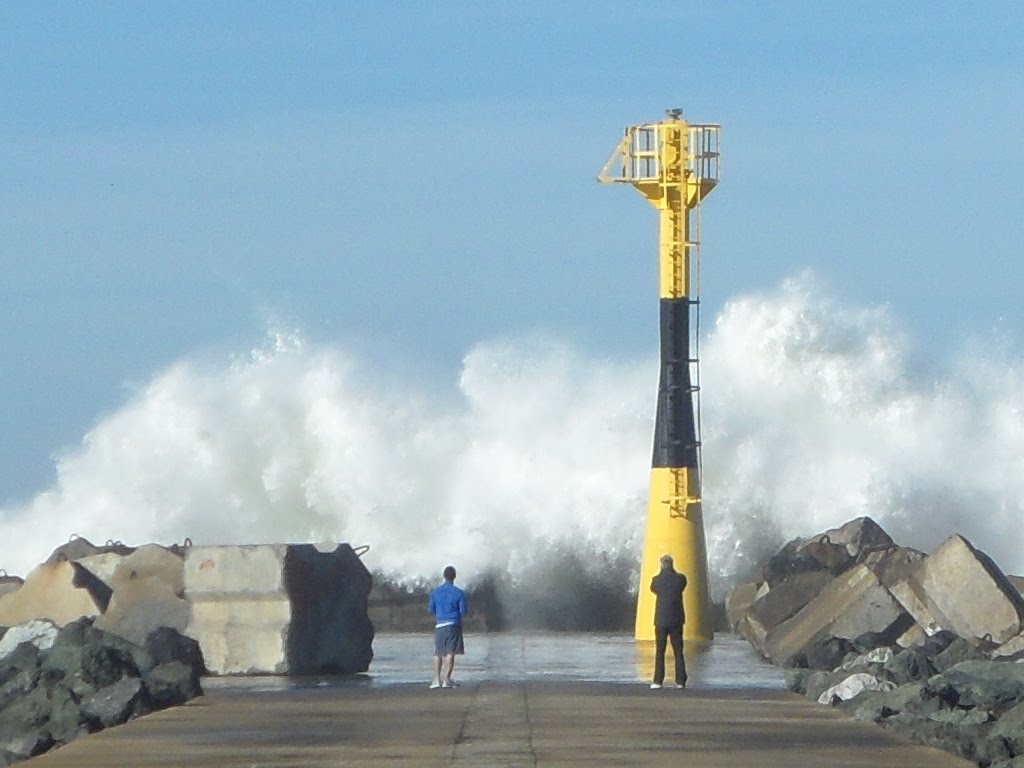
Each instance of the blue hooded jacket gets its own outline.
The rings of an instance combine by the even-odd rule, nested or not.
[[[452,582],[446,582],[431,591],[429,603],[429,611],[436,616],[436,627],[454,625],[461,626],[461,618],[467,614],[467,604],[464,591],[457,587]]]

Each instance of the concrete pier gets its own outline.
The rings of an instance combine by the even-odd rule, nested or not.
[[[531,766],[539,768],[653,766],[793,768],[841,765],[845,767],[964,768],[971,765],[944,752],[903,742],[876,726],[855,721],[841,713],[785,691],[762,689],[648,690],[645,686],[594,682],[472,682],[452,690],[428,690],[424,684],[380,687],[337,679],[288,689],[256,690],[214,687],[207,695],[184,706],[150,715],[80,740],[24,764],[30,768],[206,767],[227,768],[401,766],[407,768],[454,766],[478,768]]]

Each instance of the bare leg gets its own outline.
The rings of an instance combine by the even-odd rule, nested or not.
[[[454,671],[455,657],[454,653],[447,656],[447,671],[446,680],[450,683],[452,679],[453,669]]]
[[[432,683],[440,684],[441,680],[442,658],[441,656],[434,656],[434,675]]]

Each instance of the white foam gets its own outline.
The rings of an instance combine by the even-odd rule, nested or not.
[[[213,368],[184,360],[159,373],[130,403],[95,425],[78,447],[58,460],[56,485],[21,505],[0,509],[0,567],[25,573],[73,532],[96,541],[225,543],[338,540],[370,545],[369,566],[412,579],[429,578],[451,561],[467,581],[491,567],[519,572],[555,546],[615,559],[639,554],[646,504],[657,371],[652,327],[652,353],[641,360],[597,360],[549,338],[482,342],[468,352],[453,391],[433,392],[413,381],[404,386],[380,378],[338,347],[281,335],[253,354]],[[906,341],[883,310],[844,307],[820,293],[807,277],[765,294],[736,297],[726,305],[703,344],[705,515],[714,588],[718,594],[762,555],[792,536],[814,533],[858,515],[870,514],[900,542],[929,550],[953,532],[962,532],[1010,572],[1022,570],[1024,418],[1024,371],[1015,360],[981,356],[940,374],[918,369]]]

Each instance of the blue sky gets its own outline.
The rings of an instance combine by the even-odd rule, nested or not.
[[[1024,199],[1024,7],[1016,3],[603,2],[269,3],[252,2],[54,3],[27,1],[0,4],[0,479],[0,503],[40,492],[52,481],[53,459],[163,367],[183,357],[221,356],[249,349],[273,323],[297,327],[315,341],[344,345],[378,366],[427,380],[450,381],[469,347],[484,338],[540,332],[558,335],[594,355],[646,356],[656,345],[656,219],[633,191],[600,186],[593,180],[626,124],[658,120],[666,107],[680,106],[692,121],[723,123],[723,181],[704,209],[704,313],[709,319],[729,296],[765,289],[808,268],[845,303],[888,306],[925,355],[939,360],[1000,335],[1018,350],[1024,323],[1020,294]]]

